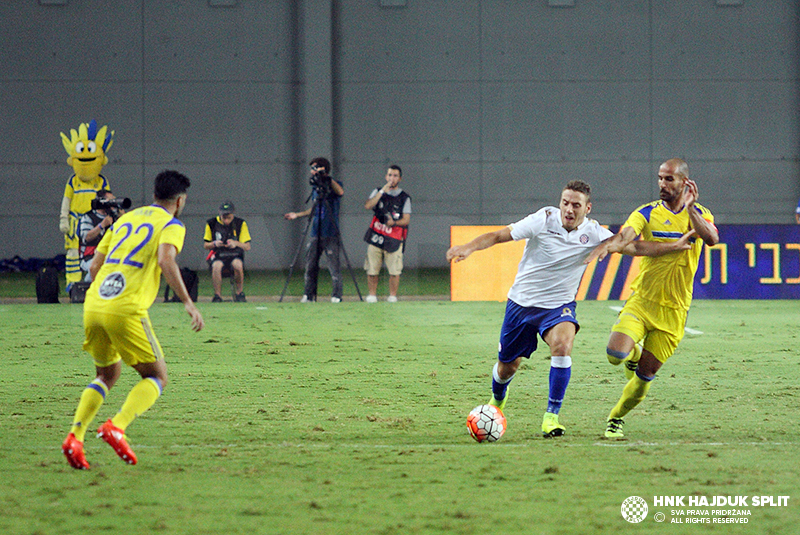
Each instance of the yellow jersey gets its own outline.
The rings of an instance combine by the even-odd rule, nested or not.
[[[694,276],[697,270],[704,243],[702,239],[692,238],[691,249],[656,257],[643,257],[640,264],[640,272],[631,285],[633,292],[641,297],[667,307],[688,311],[692,301]],[[646,241],[665,242],[676,241],[689,230],[691,225],[688,211],[685,206],[679,212],[673,212],[660,200],[643,205],[635,210],[629,217],[623,227],[630,227]],[[710,211],[696,202],[694,207],[706,221],[713,224],[714,218]]]
[[[232,236],[228,236],[228,238],[232,238],[242,243],[246,243],[251,241],[251,236],[248,229],[247,222],[239,218],[235,218],[231,225],[227,228],[231,228],[232,232]],[[210,224],[211,220],[206,223],[204,234],[204,241],[210,242],[221,238],[215,236]],[[224,227],[220,216],[217,216],[215,220],[218,225]],[[241,222],[241,226],[237,229],[235,223],[237,219]]]
[[[110,189],[107,180],[103,175],[99,175],[92,182],[88,183],[82,181],[76,175],[72,175],[65,186],[64,197],[70,198],[70,214],[79,219],[84,214],[91,211],[91,201],[96,198],[97,191],[104,189]]]
[[[160,206],[154,204],[135,209],[121,216],[106,233],[96,250],[105,255],[105,261],[86,294],[84,310],[119,315],[144,314],[154,302],[159,290],[161,271],[158,261],[158,247],[162,244],[173,244],[179,253],[184,245],[185,229],[183,223]]]

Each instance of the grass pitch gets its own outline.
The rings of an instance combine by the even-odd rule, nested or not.
[[[193,334],[181,305],[156,303],[150,315],[167,356],[171,382],[156,405],[127,430],[140,464],[128,467],[101,441],[87,434],[86,451],[91,471],[71,470],[59,451],[81,391],[94,375],[91,360],[82,350],[81,305],[0,305],[0,322],[6,347],[0,388],[0,533],[15,535],[93,533],[245,534],[622,533],[798,533],[800,482],[800,369],[797,356],[800,303],[787,301],[697,301],[690,314],[689,327],[703,334],[687,335],[673,358],[663,368],[644,403],[626,418],[626,441],[603,440],[605,416],[622,393],[623,371],[607,364],[604,352],[616,302],[581,302],[577,310],[582,326],[573,351],[573,376],[560,418],[568,433],[558,439],[541,439],[540,426],[547,396],[548,352],[544,343],[513,380],[506,412],[510,428],[498,444],[475,444],[468,436],[464,422],[470,409],[487,401],[504,303],[405,302],[394,304],[200,303],[208,327]],[[786,507],[745,507],[747,524],[673,524],[690,510],[720,509],[688,506],[689,496],[790,496]],[[93,424],[93,428],[115,413],[138,376],[127,368]],[[651,505],[647,519],[636,525],[623,520],[619,507],[628,496],[641,496]],[[688,507],[655,507],[653,496],[684,496]]]

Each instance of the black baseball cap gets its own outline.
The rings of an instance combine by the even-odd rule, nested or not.
[[[219,209],[221,213],[225,214],[234,213],[235,211],[235,207],[233,203],[229,201],[227,201],[221,204]]]

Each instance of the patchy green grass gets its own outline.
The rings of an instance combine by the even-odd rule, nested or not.
[[[573,351],[573,374],[561,418],[568,433],[559,439],[542,439],[538,430],[546,403],[548,364],[546,345],[522,366],[510,389],[507,434],[495,444],[475,444],[466,433],[465,418],[470,409],[487,400],[504,303],[415,302],[391,304],[200,303],[208,327],[193,334],[181,305],[157,303],[150,311],[154,326],[166,353],[171,381],[160,401],[127,430],[140,464],[125,466],[101,440],[87,435],[86,449],[91,471],[74,471],[59,451],[82,389],[93,377],[92,361],[82,350],[81,305],[0,305],[0,325],[6,345],[0,394],[0,533],[17,535],[78,533],[261,534],[447,534],[520,533],[569,534],[723,532],[727,534],[797,532],[800,479],[800,368],[797,356],[800,302],[698,301],[690,314],[689,326],[704,334],[688,335],[655,381],[648,398],[626,420],[626,441],[601,439],[606,416],[625,385],[621,369],[608,366],[603,352],[615,314],[606,302],[579,302],[580,331]],[[747,507],[747,524],[703,525],[671,524],[689,509],[688,496],[790,496],[788,507]],[[115,414],[137,375],[126,368],[93,425]],[[620,505],[629,496],[643,496],[651,509],[642,524],[630,524],[621,517]],[[684,496],[688,507],[656,507],[653,496]],[[665,515],[664,524],[653,521],[659,511]]]

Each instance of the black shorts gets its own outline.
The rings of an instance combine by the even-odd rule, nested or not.
[[[234,259],[240,259],[243,264],[244,260],[243,257],[238,255],[228,256],[222,256],[216,255],[208,260],[209,267],[213,266],[214,263],[218,261],[222,262],[223,266],[223,269],[231,269],[231,264]]]

